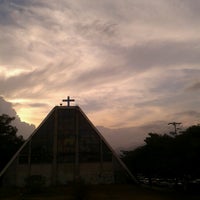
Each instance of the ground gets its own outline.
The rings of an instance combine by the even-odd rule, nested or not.
[[[180,200],[200,200],[200,195],[196,194],[191,194],[166,190],[153,189],[135,186],[129,185],[105,185],[95,186],[75,185],[68,187],[50,188],[46,188],[36,192],[34,191],[28,191],[25,189],[18,189],[16,188],[12,189],[4,188],[0,188],[0,199],[3,200],[61,200]]]

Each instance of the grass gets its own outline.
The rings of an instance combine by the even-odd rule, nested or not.
[[[87,186],[83,189],[72,186],[65,187],[47,188],[42,191],[38,193],[28,193],[23,189],[12,188],[14,189],[2,188],[0,190],[0,199],[3,200],[61,200],[180,200],[200,200],[200,195],[180,193],[174,191],[158,190],[141,187],[134,186],[130,185],[98,185],[93,186]]]

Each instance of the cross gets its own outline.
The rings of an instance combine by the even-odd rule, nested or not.
[[[68,99],[64,99],[61,101],[66,102],[67,102],[67,106],[69,107],[70,106],[70,102],[75,101],[74,99],[70,99],[69,95],[67,98]]]

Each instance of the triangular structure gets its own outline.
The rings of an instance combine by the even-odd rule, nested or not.
[[[126,182],[127,180],[136,182],[135,178],[124,164],[118,157],[111,147],[106,141],[80,108],[77,106],[71,106],[58,106],[54,107],[37,129],[33,133],[13,157],[0,174],[3,185],[12,186],[25,186],[27,178],[33,176],[44,177],[47,185],[64,185],[77,180],[82,179],[87,183],[96,184],[105,184]]]

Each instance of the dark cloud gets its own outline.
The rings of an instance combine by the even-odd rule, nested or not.
[[[144,139],[148,136],[148,132],[149,133],[168,134],[170,132],[170,128],[167,124],[169,123],[165,121],[156,121],[145,125],[126,128],[114,129],[104,127],[100,126],[97,127],[98,129],[107,140],[112,147],[117,150],[132,149],[133,149],[144,144]]]
[[[0,113],[3,114],[7,114],[11,116],[12,117],[16,116],[17,115],[16,111],[12,108],[12,103],[5,101],[3,97],[0,96]]]
[[[27,104],[31,107],[37,107],[35,108],[42,107],[47,107],[49,105],[45,103],[33,103],[29,104],[31,103]]]
[[[117,24],[114,23],[104,22],[98,19],[99,20],[90,21],[86,23],[87,22],[79,22],[75,23],[75,31],[78,35],[79,33],[81,37],[86,38],[89,40],[94,39],[96,40],[97,38],[103,42],[102,39],[107,39],[112,38],[116,36],[116,28]]]
[[[199,119],[200,117],[200,112],[193,110],[187,110],[189,111],[178,112],[180,113],[175,113],[175,116],[186,116],[194,118],[192,117],[197,118]]]
[[[34,131],[35,127],[33,124],[29,124],[25,122],[21,121],[20,117],[19,117],[14,109],[12,104],[11,103],[6,101],[3,97],[0,97],[0,114],[3,115],[1,114],[6,114],[12,117],[15,117],[15,120],[12,122],[14,126],[16,126],[18,130],[17,134],[19,135],[23,135],[24,138],[26,138]]]
[[[83,101],[85,101],[85,106],[84,104],[82,105],[83,109],[88,111],[89,112],[93,112],[104,109],[105,107],[104,108],[105,104],[105,100],[104,102],[102,98],[100,98],[96,99],[95,97],[90,97],[90,99],[83,99]],[[101,100],[102,99],[102,102]]]
[[[189,91],[196,91],[200,90],[200,82],[196,82],[198,83],[195,83],[187,89],[191,90]]]
[[[114,81],[117,79],[120,80],[127,73],[123,68],[116,66],[113,64],[112,64],[108,66],[100,66],[100,67],[96,69],[86,70],[81,73],[76,75],[75,73],[74,77],[69,81],[66,81],[69,83],[67,84],[79,86],[85,88],[86,88],[89,86],[95,86]]]
[[[116,59],[124,61],[124,65],[123,66],[124,70],[129,70],[129,72],[133,71],[134,72],[148,70],[153,67],[154,68],[161,68],[165,67],[172,66],[192,65],[200,63],[199,52],[200,54],[199,47],[199,40],[193,41],[186,41],[182,42],[178,41],[161,41],[150,41],[126,47],[120,46],[106,46],[105,49],[109,53],[107,59],[112,56]],[[109,61],[112,64],[113,59]]]
[[[42,107],[40,108],[48,107],[48,104],[44,103],[26,103],[26,105],[32,108],[39,108]],[[17,107],[22,106],[22,108],[25,103],[24,104],[20,103],[13,103],[14,106],[19,106]]]
[[[199,16],[200,2],[197,0],[193,0],[189,1],[185,0],[181,0],[180,2],[179,0],[179,5],[183,5],[181,6],[182,10],[182,11],[185,15],[185,19],[187,23],[188,21],[189,19],[191,24],[198,23],[199,23],[200,15]]]
[[[15,24],[15,19],[13,19],[11,15],[10,16],[12,10],[2,2],[0,2],[0,24],[6,26],[10,25],[11,24]]]
[[[159,78],[159,81],[156,83],[154,79],[148,79],[151,83],[155,82],[155,87],[150,89],[152,93],[175,93],[179,92],[185,87],[186,83],[185,81],[190,81],[189,78],[191,79],[199,73],[197,70],[189,71],[182,67],[184,65],[195,65],[200,62],[198,46],[198,41],[177,42],[167,41],[152,41],[145,43],[139,44],[128,47],[119,46],[104,46],[103,48],[105,51],[104,56],[105,61],[103,63],[99,63],[99,67],[85,70],[80,73],[75,74],[71,80],[66,80],[66,84],[79,86],[82,88],[86,88],[93,85],[97,86],[103,84],[119,80],[125,80],[130,78],[135,77],[139,74],[146,72],[152,69],[157,69],[163,71],[163,78]]]

